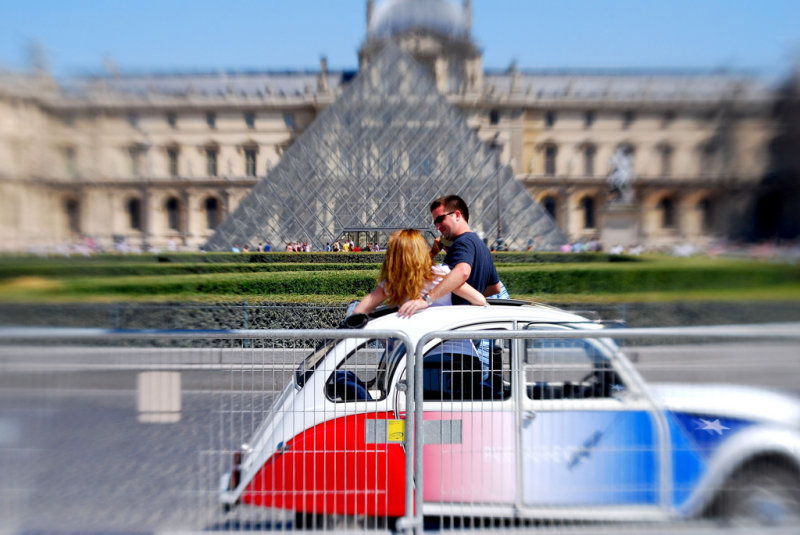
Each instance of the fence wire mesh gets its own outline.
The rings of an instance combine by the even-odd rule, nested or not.
[[[542,326],[512,323],[488,325],[483,331],[436,333],[412,342],[401,332],[333,331],[266,331],[118,333],[86,330],[0,331],[0,519],[6,532],[91,531],[266,531],[307,530],[531,529],[587,532],[690,530],[701,532],[796,529],[800,504],[800,420],[798,376],[800,334],[785,326],[771,337],[742,329],[677,329],[554,332]],[[160,339],[192,339],[194,347],[152,347]],[[626,341],[623,353],[609,336]],[[412,374],[410,355],[417,355],[416,375]]]

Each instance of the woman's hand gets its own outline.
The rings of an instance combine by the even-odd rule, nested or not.
[[[398,312],[398,316],[402,318],[407,318],[411,316],[418,311],[425,309],[429,306],[426,300],[422,298],[418,298],[411,300],[407,301],[399,308]]]

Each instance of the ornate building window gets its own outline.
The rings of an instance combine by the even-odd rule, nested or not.
[[[167,217],[167,227],[171,230],[180,231],[180,225],[181,221],[180,212],[180,201],[175,197],[170,197],[165,202],[165,209]]]
[[[555,124],[557,117],[556,112],[552,111],[547,111],[545,114],[545,127],[549,129],[550,128],[552,128]]]
[[[714,206],[712,202],[709,198],[702,198],[697,205],[697,209],[701,215],[702,232],[707,234],[712,232],[714,228]]]
[[[65,169],[68,177],[73,178],[78,178],[78,173],[77,164],[76,151],[75,147],[69,146],[64,148]]]
[[[70,198],[67,198],[64,205],[68,228],[73,233],[78,234],[81,232],[80,217],[80,204],[78,200]]]
[[[206,147],[205,151],[206,153],[206,174],[209,176],[218,176],[218,147]]]
[[[178,159],[179,153],[179,149],[175,146],[171,146],[166,149],[169,176],[173,177],[177,177],[179,173]]]
[[[668,196],[661,199],[658,204],[658,210],[661,215],[661,227],[667,229],[675,228],[675,211],[674,200]]]
[[[660,176],[665,177],[671,176],[672,172],[672,168],[673,148],[669,144],[663,143],[658,146],[660,165]]]
[[[632,125],[636,118],[635,112],[631,110],[623,112],[623,116],[622,125],[623,129],[628,129]]]
[[[457,93],[461,91],[464,78],[463,65],[460,61],[452,60],[448,62],[448,76],[447,80],[448,90],[449,93]]]
[[[246,126],[250,129],[254,129],[255,127],[255,113],[253,112],[245,112],[244,115],[244,119]]]
[[[489,113],[489,119],[490,125],[495,125],[499,124],[500,112],[496,109],[492,109]]]
[[[207,112],[206,115],[206,121],[209,128],[214,129],[216,128],[216,114],[212,112]]]
[[[143,161],[144,149],[141,145],[131,145],[128,150],[130,159],[130,167],[131,175],[135,177],[142,177],[142,165]]]
[[[126,205],[126,211],[128,216],[129,228],[135,230],[142,231],[142,224],[141,201],[137,198],[130,198]]]
[[[169,112],[171,113],[167,113],[166,118],[167,121],[169,126],[173,129],[177,129],[177,114],[173,112]]]
[[[663,130],[667,128],[675,121],[676,115],[675,111],[666,111],[662,116],[661,126]]]
[[[717,147],[714,143],[710,142],[703,145],[699,148],[700,154],[700,174],[708,176],[714,173],[717,156]]]
[[[220,221],[219,201],[213,197],[207,197],[204,202],[204,206],[206,217],[206,224],[208,229],[216,229]]]
[[[591,110],[590,111],[586,111],[584,117],[584,125],[587,129],[592,127],[596,119],[596,112]]]
[[[584,160],[584,175],[589,177],[594,176],[595,172],[595,168],[596,146],[591,144],[584,145],[584,154],[583,152]]]
[[[558,149],[556,145],[550,144],[545,147],[545,175],[550,176],[555,176],[556,172],[556,160]]]
[[[246,176],[256,177],[256,161],[257,151],[255,147],[249,147],[244,149],[245,163],[245,172]]]
[[[596,228],[595,199],[589,195],[581,199],[580,205],[583,216],[583,229],[592,229]]]

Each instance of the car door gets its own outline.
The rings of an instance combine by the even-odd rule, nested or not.
[[[511,386],[510,353],[513,341],[502,338],[502,331],[511,327],[510,323],[470,325],[469,330],[498,330],[497,338],[485,343],[491,353],[483,356],[479,353],[480,340],[450,340],[436,342],[426,349],[423,359],[424,500],[427,514],[462,514],[477,516],[500,507],[510,507],[517,499],[515,476],[517,468],[516,426]]]
[[[636,389],[614,365],[613,348],[600,339],[537,339],[526,340],[522,357],[523,392],[522,447],[523,502],[528,507],[658,506],[659,501],[659,432],[653,408],[644,396],[637,394]],[[535,324],[526,327],[531,330],[564,328],[559,326]]]

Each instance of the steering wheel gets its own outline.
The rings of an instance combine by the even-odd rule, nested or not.
[[[333,380],[329,382],[329,391],[330,397],[340,398],[345,401],[364,401],[373,400],[368,391],[367,385],[352,371],[337,370],[334,375]]]

